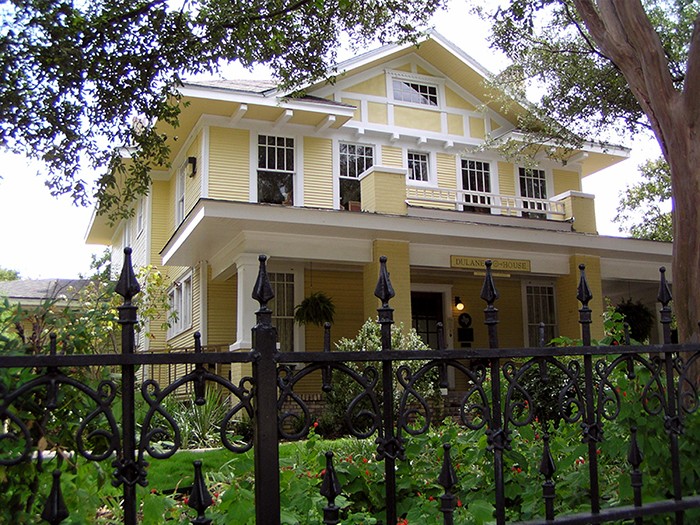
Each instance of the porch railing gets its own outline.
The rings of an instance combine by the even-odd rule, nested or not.
[[[525,216],[536,218],[547,218],[557,220],[564,220],[566,215],[564,202],[559,201],[515,196],[465,190],[438,188],[407,187],[407,202],[414,205],[428,207],[443,207],[460,211],[464,210],[471,211],[481,210],[485,212],[496,210],[502,215]]]
[[[124,524],[136,525],[139,507],[135,486],[148,484],[147,460],[168,460],[182,447],[178,426],[167,412],[167,398],[191,383],[195,403],[202,404],[207,385],[217,385],[230,393],[231,407],[219,426],[222,445],[234,454],[254,449],[256,523],[273,525],[281,523],[279,439],[297,440],[307,437],[313,414],[295,392],[296,385],[312,373],[321,372],[323,392],[332,390],[340,374],[349,377],[361,391],[346,409],[352,435],[376,440],[376,459],[384,462],[385,525],[399,523],[396,465],[406,460],[407,445],[413,437],[427,432],[436,415],[416,386],[437,372],[439,387],[447,387],[450,369],[466,380],[458,422],[467,429],[485,432],[488,442],[486,450],[494,485],[494,520],[500,525],[507,522],[506,470],[509,450],[517,451],[521,443],[515,431],[531,424],[546,404],[562,424],[578,428],[585,447],[580,459],[587,473],[586,508],[573,515],[557,515],[557,470],[563,458],[552,455],[548,436],[542,436],[539,469],[542,493],[538,517],[527,524],[578,524],[633,520],[636,525],[654,515],[671,514],[676,524],[683,523],[686,511],[700,507],[697,483],[686,489],[683,483],[694,471],[682,446],[685,422],[698,408],[697,378],[692,374],[700,359],[700,344],[670,345],[671,296],[662,271],[659,296],[665,344],[654,346],[591,346],[591,295],[582,266],[577,294],[583,346],[564,348],[498,348],[498,295],[488,262],[482,293],[489,347],[482,349],[445,349],[443,336],[434,351],[405,351],[391,347],[392,309],[389,302],[394,295],[384,257],[375,293],[380,300],[381,352],[332,352],[328,326],[322,352],[279,352],[269,302],[274,296],[263,257],[252,297],[260,303],[251,352],[204,353],[197,335],[193,353],[150,354],[133,352],[136,309],[130,301],[138,291],[128,248],[117,292],[125,298],[119,316],[122,327],[122,355],[57,355],[55,337],[46,356],[1,356],[0,370],[22,369],[33,371],[30,378],[14,382],[8,373],[0,385],[0,465],[14,470],[41,454],[45,425],[62,423],[47,416],[57,411],[59,396],[71,389],[95,407],[84,414],[73,413],[78,422],[75,452],[92,461],[110,461],[114,467],[114,484],[123,487]],[[657,419],[665,430],[668,462],[652,467],[669,473],[668,494],[657,494],[653,501],[644,501],[644,448],[638,438],[634,419],[620,446],[629,449],[627,467],[618,474],[630,478],[631,496],[612,505],[601,495],[599,451],[608,425],[633,401],[645,420]],[[445,525],[454,525],[458,497],[468,506],[471,491],[458,492],[459,482],[448,442],[434,454],[443,467],[436,481],[445,490],[434,517]],[[320,491],[324,498],[323,524],[340,524],[341,509],[334,502],[344,490],[329,450]],[[194,369],[167,386],[150,379],[135,387],[135,369],[141,365],[192,365]],[[193,524],[208,524],[211,501],[197,463],[189,505],[198,512]],[[61,496],[61,471],[56,471],[42,518],[56,525],[70,515]],[[253,373],[236,384],[208,370],[206,364],[251,363]],[[116,367],[122,379],[108,379],[94,386],[73,376],[81,367]],[[242,415],[252,418],[255,436],[247,441],[227,432],[229,422]],[[547,384],[556,373],[562,379],[551,398],[542,399],[533,392],[533,384]],[[636,399],[620,395],[620,381],[638,378],[641,386]],[[28,421],[26,399],[41,401],[36,420]],[[141,396],[149,409],[135,421],[135,396]],[[291,432],[284,423],[291,416],[302,422]],[[299,407],[294,413],[280,409],[291,401]],[[362,373],[348,364],[352,362],[367,365]],[[395,366],[396,361],[416,363],[417,367]],[[169,449],[157,446],[162,439],[170,443]]]

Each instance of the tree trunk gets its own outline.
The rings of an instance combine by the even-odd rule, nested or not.
[[[700,193],[700,95],[700,15],[695,21],[690,43],[683,89],[678,91],[673,83],[665,53],[658,36],[651,24],[640,0],[572,0],[596,45],[619,69],[625,77],[632,92],[647,116],[671,170],[674,240],[672,274],[674,309],[678,325],[680,342],[700,342]]]

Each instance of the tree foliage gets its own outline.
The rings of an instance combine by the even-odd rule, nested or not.
[[[222,64],[236,60],[248,67],[262,62],[270,65],[286,88],[330,74],[344,34],[356,46],[377,38],[384,42],[414,37],[444,0],[381,0],[370,2],[355,0],[202,0],[197,2],[157,0],[98,0],[90,2],[67,2],[60,0],[11,0],[0,3],[0,145],[44,162],[48,185],[54,194],[70,194],[76,203],[86,204],[93,195],[113,218],[131,212],[126,204],[149,189],[149,167],[167,164],[168,152],[166,137],[154,128],[155,121],[176,125],[178,116],[178,87],[182,76],[216,72]],[[128,166],[120,161],[126,147],[131,160]]]
[[[522,129],[569,141],[577,137],[595,140],[634,133],[651,127],[648,119],[619,67],[603,52],[586,27],[573,0],[510,0],[493,9],[478,8],[482,15],[493,21],[492,45],[503,52],[513,63],[494,79],[497,85],[508,93],[524,100],[526,93],[537,97],[533,115],[522,116],[519,125]],[[683,85],[693,23],[700,10],[699,2],[691,0],[644,0],[646,13],[661,41],[676,88],[681,89]]]
[[[12,281],[17,280],[21,277],[19,271],[0,267],[0,281]]]
[[[625,231],[635,238],[669,242],[673,240],[673,229],[671,207],[671,177],[668,163],[662,158],[648,161],[639,167],[641,180],[627,187],[621,195],[621,199],[614,222],[618,223],[621,231]]]

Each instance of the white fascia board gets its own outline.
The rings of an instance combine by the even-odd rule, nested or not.
[[[614,155],[625,157],[630,157],[631,148],[619,145],[594,143],[590,141],[584,141],[581,148],[575,148],[578,150],[595,153]],[[516,129],[512,129],[494,137],[495,140],[512,140],[520,142],[527,142],[529,134],[525,132]],[[552,141],[545,141],[541,145],[557,147],[561,146]]]
[[[206,99],[243,104],[256,105],[324,114],[330,114],[345,117],[353,117],[356,108],[340,106],[329,103],[290,99],[285,97],[267,96],[259,94],[229,90],[228,91],[197,86],[185,86],[179,90],[183,97]]]
[[[494,74],[455,44],[435,30],[434,29],[429,32],[429,37],[453,53],[457,57],[467,66],[481,75],[485,79],[489,79],[494,77]]]
[[[178,229],[183,228],[173,238],[166,251],[165,250],[162,254],[163,265],[167,265],[170,259],[177,250],[181,247],[197,226],[205,217],[205,212],[204,208],[200,208],[196,213],[186,218],[184,223]]]

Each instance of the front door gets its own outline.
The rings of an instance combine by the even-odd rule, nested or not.
[[[443,295],[439,292],[427,292],[413,291],[411,295],[412,321],[413,327],[424,342],[432,349],[438,349],[438,335],[437,324],[443,322]]]

